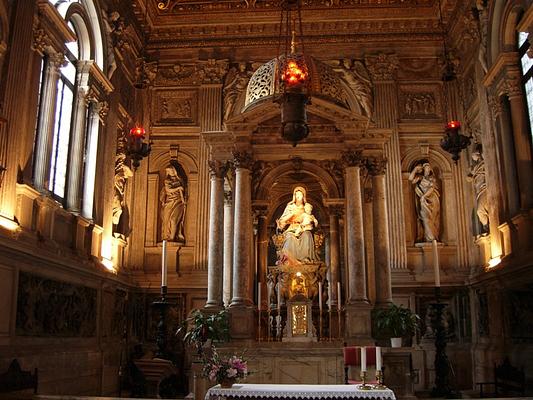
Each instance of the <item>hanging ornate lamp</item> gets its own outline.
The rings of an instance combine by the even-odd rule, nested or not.
[[[127,135],[126,148],[126,154],[130,157],[132,161],[132,165],[135,171],[139,166],[141,160],[149,155],[151,150],[151,144],[146,142],[145,141],[146,130],[140,125],[137,125],[129,130],[129,135]]]
[[[460,132],[461,125],[460,121],[451,119],[445,126],[445,135],[440,141],[441,148],[451,154],[455,164],[459,160],[461,151],[467,147],[471,143],[471,138],[464,135]],[[446,43],[446,33],[444,27],[442,15],[441,1],[439,0],[439,19],[441,28],[443,32],[444,62],[442,76],[444,95],[445,113],[448,109],[448,99],[446,91],[446,83],[457,79],[455,67],[449,56]]]
[[[307,123],[306,106],[309,102],[309,72],[304,55],[303,42],[301,44],[301,52],[297,51],[296,44],[296,30],[297,28],[301,39],[303,37],[302,32],[301,9],[300,0],[282,0],[282,6],[278,50],[277,67],[280,93],[274,101],[280,104],[281,112],[281,134],[284,139],[290,142],[295,146],[300,141],[306,138],[310,132]],[[281,42],[284,42],[285,51],[280,55]],[[296,17],[292,15],[296,10],[298,22],[296,27]]]

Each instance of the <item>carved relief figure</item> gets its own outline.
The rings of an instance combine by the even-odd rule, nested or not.
[[[288,225],[283,233],[284,241],[279,262],[291,264],[320,261],[316,253],[312,231],[319,223],[312,214],[312,207],[307,207],[307,213],[305,209],[306,203],[306,190],[302,187],[296,187],[293,192],[293,199],[287,204],[281,217],[276,221],[278,230],[282,230]]]
[[[115,169],[114,186],[114,190],[112,214],[112,221],[115,226],[119,225],[122,214],[125,206],[124,199],[125,187],[127,179],[133,176],[133,172],[125,163],[126,156],[123,152],[116,154]]]
[[[341,61],[344,68],[343,73],[345,79],[353,90],[354,95],[361,106],[365,115],[370,118],[372,117],[373,107],[373,102],[372,83],[368,71],[362,62],[356,60],[352,62],[350,59],[345,59]]]
[[[160,192],[161,214],[161,239],[170,241],[185,242],[184,231],[184,220],[186,208],[185,192],[185,188],[181,178],[179,177],[175,168],[170,166],[165,169],[165,177],[163,186]]]
[[[485,164],[482,155],[482,149],[481,144],[477,144],[471,156],[473,162],[471,166],[469,174],[467,175],[467,179],[473,183],[476,199],[476,213],[481,224],[484,232],[488,232],[489,216],[489,212],[487,194],[487,189],[485,171]]]
[[[226,77],[223,91],[224,99],[224,114],[223,121],[226,121],[233,113],[239,95],[246,89],[251,73],[247,68],[246,63],[239,63],[238,68],[232,67],[229,71]]]
[[[423,229],[423,241],[431,241],[439,238],[440,222],[440,194],[437,181],[432,168],[428,162],[424,162],[416,165],[410,174],[409,179],[414,186],[415,193],[417,197],[416,206],[417,215]],[[417,236],[420,240],[422,237],[421,232]]]

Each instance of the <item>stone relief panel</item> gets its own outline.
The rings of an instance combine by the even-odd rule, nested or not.
[[[442,97],[438,86],[434,85],[403,85],[400,87],[399,98],[399,105],[400,117],[403,119],[440,119],[442,115]]]
[[[155,94],[152,106],[152,113],[155,125],[198,125],[198,100],[197,91],[192,91],[160,90]]]
[[[437,60],[435,57],[427,58],[411,58],[407,57],[405,58],[401,58],[401,63],[398,72],[398,78],[402,80],[436,79],[440,81],[441,76]]]
[[[96,335],[97,298],[97,289],[54,280],[22,272],[19,275],[16,321],[16,334],[22,336],[69,337],[92,337]]]
[[[463,96],[465,109],[468,110],[472,105],[476,99],[476,86],[474,72],[474,68],[471,68],[466,75],[462,83],[463,85],[462,92],[463,90]]]

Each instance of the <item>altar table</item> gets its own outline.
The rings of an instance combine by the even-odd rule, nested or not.
[[[252,400],[275,399],[292,399],[307,400],[330,399],[355,400],[365,399],[384,400],[396,400],[394,392],[388,388],[376,390],[361,390],[359,385],[303,385],[273,384],[234,384],[232,388],[224,389],[217,385],[209,389],[204,400]]]

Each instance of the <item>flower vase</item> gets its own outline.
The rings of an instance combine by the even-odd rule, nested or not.
[[[226,378],[221,380],[220,381],[220,387],[223,388],[231,388],[236,381],[232,378]]]

